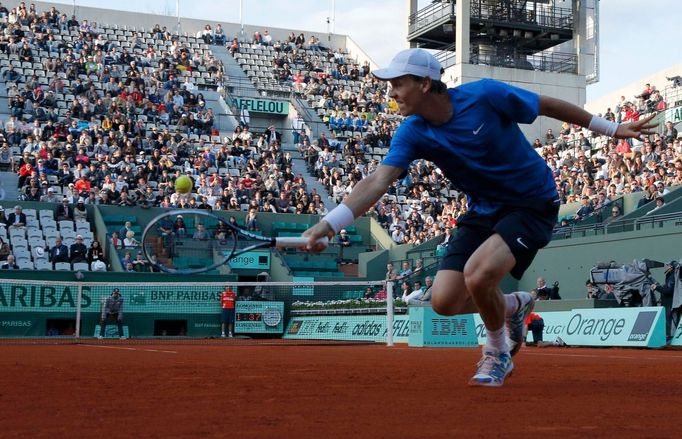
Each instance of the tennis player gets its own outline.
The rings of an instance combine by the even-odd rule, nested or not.
[[[458,230],[449,243],[432,288],[432,308],[441,315],[479,312],[487,330],[487,342],[476,371],[468,383],[478,386],[501,386],[513,368],[512,356],[521,348],[524,331],[524,320],[534,307],[530,293],[520,292],[503,295],[498,284],[508,272],[519,280],[539,250],[550,241],[560,203],[552,173],[544,161],[533,149],[519,128],[518,123],[532,123],[540,114],[588,128],[594,132],[620,138],[638,137],[652,132],[651,116],[636,122],[618,124],[593,115],[570,103],[491,80],[481,80],[450,89],[441,81],[442,68],[434,56],[421,49],[408,49],[398,53],[387,68],[374,71],[374,77],[390,82],[389,96],[397,102],[400,113],[406,117],[393,137],[388,154],[374,173],[358,183],[350,195],[318,223],[303,234],[309,238],[308,249],[319,252],[322,246],[314,243],[322,236],[331,237],[350,224],[374,205],[394,181],[404,175],[414,160],[425,159],[435,163],[456,188],[467,193],[469,212],[458,220]]]

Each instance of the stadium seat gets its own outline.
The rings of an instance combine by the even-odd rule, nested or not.
[[[35,268],[34,263],[29,259],[17,259],[17,265],[18,265],[20,269],[34,270]]]
[[[28,247],[28,242],[25,237],[18,235],[13,235],[15,236],[10,236],[10,241],[12,248],[24,247]]]
[[[35,269],[40,270],[52,270],[52,264],[46,259],[37,259],[35,262]]]
[[[23,238],[25,238],[26,234],[26,228],[10,228],[9,231],[9,236],[11,240],[18,237]]]
[[[44,248],[46,243],[42,236],[38,237],[32,236],[34,237],[29,237],[28,243],[31,248],[32,249],[36,247],[42,247]]]
[[[71,271],[71,264],[67,262],[59,262],[55,264],[55,270],[62,271]]]
[[[40,223],[44,231],[47,229],[52,229],[56,230],[57,228],[57,224],[55,220],[51,218],[42,217],[40,220]]]
[[[14,256],[18,259],[31,259],[31,255],[27,247],[15,247],[14,246],[13,251]]]
[[[74,240],[76,236],[76,232],[72,229],[67,229],[65,230],[60,230],[60,233],[61,235],[64,239],[69,238],[74,238]]]
[[[32,238],[36,239],[41,239],[43,238],[43,234],[41,230],[29,228],[29,230],[27,232],[29,242]]]
[[[58,222],[60,232],[61,231],[63,235],[64,233],[66,230],[74,231],[74,222],[70,220],[63,220]]]
[[[76,271],[80,270],[81,271],[88,271],[89,269],[89,264],[86,262],[80,262],[78,263],[74,263],[73,266],[73,270]]]

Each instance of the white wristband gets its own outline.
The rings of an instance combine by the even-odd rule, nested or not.
[[[612,137],[615,135],[619,125],[617,122],[612,122],[606,119],[597,116],[593,116],[588,127],[589,130],[594,132]]]
[[[324,217],[321,219],[328,223],[334,232],[335,234],[345,227],[350,225],[354,222],[355,218],[353,213],[349,207],[342,203],[341,203]]]

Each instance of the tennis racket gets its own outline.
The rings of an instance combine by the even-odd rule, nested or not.
[[[165,272],[175,274],[194,274],[210,271],[222,266],[237,257],[253,250],[277,247],[301,248],[307,246],[308,238],[300,236],[292,237],[271,237],[258,235],[245,230],[234,222],[232,217],[221,217],[204,210],[172,210],[155,217],[145,228],[142,235],[142,247],[144,254],[151,264]],[[326,246],[328,245],[328,238],[324,237],[317,242]]]

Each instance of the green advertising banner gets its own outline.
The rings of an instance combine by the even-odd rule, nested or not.
[[[271,255],[269,251],[265,252],[261,251],[251,251],[235,257],[228,261],[228,265],[233,269],[252,269],[269,270],[271,262],[270,259]]]
[[[208,286],[204,287],[190,284],[186,285],[179,284],[173,285],[162,284],[145,286],[120,284],[116,286],[124,299],[124,313],[148,313],[170,312],[177,313],[218,313],[220,308],[219,301],[221,289]],[[6,284],[0,281],[0,312],[54,312],[75,313],[78,295],[78,285],[28,285]],[[111,293],[113,288],[110,284],[101,286],[83,286],[82,299],[82,312],[100,312],[102,303]]]
[[[438,314],[430,307],[409,307],[409,314],[410,325],[409,334],[408,346],[423,347],[478,347],[478,342],[473,314],[467,314],[452,316],[442,316]]]
[[[43,320],[39,318],[34,314],[12,313],[3,313],[0,317],[0,335],[5,336],[25,336],[37,334],[44,335],[47,328],[42,325]]]
[[[634,307],[626,308],[574,309],[569,311],[536,312],[544,321],[543,336],[543,341],[553,342],[560,338],[563,343],[572,346],[591,346],[612,347],[616,346],[631,347],[646,347],[655,348],[662,347],[665,343],[665,316],[663,307]],[[483,345],[486,341],[486,332],[483,323],[478,314],[474,314],[474,318],[479,344]],[[533,341],[533,335],[529,332],[526,340]]]
[[[336,316],[308,316],[292,317],[283,338],[288,339],[368,341],[386,341],[386,315],[338,315]],[[407,342],[408,334],[409,320],[407,315],[395,315],[394,320],[394,341],[399,342]]]
[[[120,284],[116,286],[124,299],[124,313],[218,313],[220,309],[219,301],[221,289],[209,286],[185,285],[178,284],[174,285],[161,284],[157,286],[149,285],[144,286]],[[77,304],[78,288],[77,284],[52,286],[42,285],[27,285],[5,284],[0,281],[0,312],[54,312],[75,313]],[[113,286],[83,286],[82,312],[100,312],[102,303],[111,293]]]
[[[6,283],[0,281],[0,313],[11,312],[62,312],[75,314],[78,294],[78,288],[76,284],[64,286],[64,285],[53,286],[49,285],[31,285],[29,284],[21,285]],[[82,310],[90,310],[93,306],[93,293],[89,287],[83,287]],[[99,305],[95,305],[98,310]]]
[[[288,115],[289,111],[289,103],[286,101],[277,101],[265,99],[235,98],[233,100],[234,106],[239,109],[246,108],[249,112]]]

